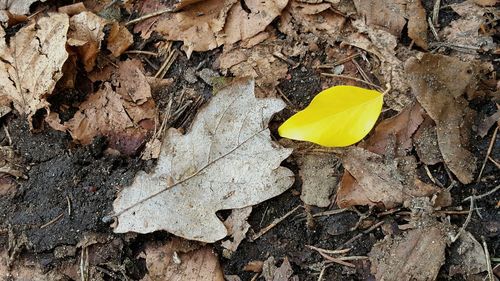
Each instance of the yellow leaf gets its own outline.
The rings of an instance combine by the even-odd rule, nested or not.
[[[377,91],[351,86],[336,86],[325,90],[318,94],[306,108],[292,116],[281,125],[278,130],[280,136],[292,139],[312,142],[323,146],[332,147],[342,147],[351,145],[363,139],[370,131],[373,127],[381,112],[383,101],[383,94]]]

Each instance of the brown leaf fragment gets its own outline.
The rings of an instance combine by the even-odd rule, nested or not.
[[[407,2],[408,26],[408,36],[414,41],[416,45],[427,51],[428,46],[427,33],[428,28],[428,24],[425,10],[422,4],[421,0],[411,0]]]
[[[141,281],[161,281],[165,280],[174,281],[194,280],[219,281],[224,281],[224,276],[217,256],[214,252],[211,246],[205,246],[199,249],[184,253],[177,252],[174,245],[174,239],[164,244],[157,242],[147,244],[144,253],[146,261],[146,265],[148,272]]]
[[[244,267],[243,270],[249,272],[253,272],[258,273],[262,272],[263,268],[264,262],[259,260],[249,261]]]
[[[429,54],[424,54],[421,59],[409,58],[405,64],[405,68],[412,91],[421,105],[435,122],[439,147],[445,163],[462,183],[471,183],[476,167],[476,157],[466,149],[469,144],[465,135],[470,134],[471,128],[465,125],[471,122],[470,118],[474,111],[469,108],[463,94],[475,87],[475,69],[473,63],[461,62],[458,58]]]
[[[158,21],[161,17],[153,17],[142,21],[135,24],[133,31],[134,33],[138,33],[142,38],[146,40],[150,38],[151,34],[154,32]],[[137,2],[137,7],[134,9],[138,12],[138,16],[142,16],[158,11],[166,9],[167,7],[163,2],[155,0],[145,0]]]
[[[415,144],[415,148],[418,156],[421,162],[427,165],[433,165],[444,161],[439,148],[435,124],[430,117],[426,116],[424,120],[414,135],[413,140]]]
[[[65,6],[59,7],[58,8],[58,12],[68,14],[66,15],[72,16],[78,14],[87,10],[83,2],[77,2],[79,3],[70,4]]]
[[[107,45],[108,50],[110,50],[113,56],[116,57],[120,56],[123,52],[127,50],[133,43],[133,35],[129,32],[127,28],[123,26],[116,22],[113,22],[110,32],[108,36]]]
[[[288,257],[285,257],[280,267],[276,267],[274,257],[271,256],[264,262],[262,270],[262,274],[265,280],[266,281],[299,281],[298,276],[292,276],[294,272],[288,259]]]
[[[475,3],[480,6],[493,6],[498,3],[498,0],[474,0],[474,4]]]
[[[26,15],[30,13],[30,6],[34,3],[39,1],[40,2],[44,2],[47,0],[3,0],[5,1],[0,1],[0,13],[8,11],[10,13],[14,15]]]
[[[68,30],[68,17],[63,14],[51,14],[47,17],[43,17],[36,22],[28,25],[19,30],[14,36],[10,38],[9,45],[5,41],[5,31],[0,26],[0,100],[7,100],[12,101],[17,111],[28,116],[29,120],[39,109],[44,108],[48,109],[47,97],[51,95],[56,83],[62,76],[62,67],[68,56],[65,48],[66,42],[66,34]]]
[[[331,194],[336,186],[338,181],[335,175],[340,159],[331,154],[318,155],[312,154],[306,154],[297,159],[300,171],[300,176],[302,180],[302,185],[301,200],[308,205],[314,205],[320,207],[325,207],[329,206],[331,202],[330,199]]]
[[[16,156],[12,147],[8,146],[0,146],[0,175],[4,174],[8,174],[17,178],[22,177],[23,177],[22,167],[20,161]]]
[[[444,231],[438,226],[426,226],[426,227],[410,230],[402,236],[392,237],[387,236],[383,241],[376,243],[368,255],[371,262],[371,271],[375,276],[376,280],[393,281],[407,281],[411,280],[418,281],[422,281],[435,280],[440,268],[444,264],[445,256],[445,250],[448,239]]]
[[[339,207],[344,208],[356,205],[372,205],[382,204],[388,209],[400,205],[408,198],[430,196],[438,192],[440,188],[426,185],[424,190],[421,185],[416,185],[416,161],[412,156],[400,157],[391,160],[371,152],[359,147],[350,147],[342,157],[344,167],[346,171],[339,186],[337,193],[337,203]]]
[[[86,11],[75,15],[70,18],[70,29],[68,33],[68,44],[76,46],[80,58],[87,72],[89,72],[95,67],[97,56],[100,52],[101,42],[105,36],[103,29],[108,21],[105,19],[100,17],[89,11]]]
[[[54,270],[47,271],[47,269],[40,266],[36,262],[24,259],[19,259],[13,262],[12,262],[8,252],[9,251],[1,249],[0,252],[0,276],[2,280],[25,281],[35,281],[58,280],[66,280],[67,278]]]
[[[468,277],[483,272],[487,270],[487,263],[483,248],[470,232],[464,231],[459,237],[458,241],[452,245],[449,257],[450,266],[449,271],[449,276],[462,275]]]
[[[424,120],[425,112],[419,103],[415,103],[411,106],[406,108],[395,116],[384,120],[377,125],[373,133],[362,146],[363,147],[370,151],[384,156],[387,152],[386,150],[389,146],[389,142],[392,142],[391,138],[395,138],[396,151],[392,152],[397,156],[402,156],[406,155],[408,151],[412,149],[413,145],[412,141],[412,137],[423,121]]]
[[[246,238],[246,234],[251,225],[246,221],[250,215],[252,211],[252,207],[250,206],[244,208],[234,209],[224,223],[228,231],[228,235],[232,237],[232,240],[229,239],[222,242],[221,245],[224,248],[223,253],[224,257],[229,258],[237,249],[240,243]]]
[[[407,1],[401,0],[388,1],[380,0],[371,1],[355,0],[354,2],[356,9],[361,16],[366,18],[366,24],[376,26],[385,29],[398,38],[406,22],[405,16],[406,12],[405,4],[406,6]]]
[[[479,136],[483,138],[487,135],[491,127],[499,122],[500,122],[500,110],[497,110],[495,113],[483,119],[480,123],[477,130]]]

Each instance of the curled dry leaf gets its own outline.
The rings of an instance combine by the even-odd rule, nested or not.
[[[101,42],[105,35],[103,29],[107,22],[107,20],[100,17],[89,11],[86,11],[70,17],[70,29],[68,33],[68,45],[77,47],[78,54],[87,72],[89,72],[94,68],[99,51],[100,53]]]
[[[339,207],[344,208],[356,205],[376,205],[380,203],[389,209],[402,204],[406,200],[415,197],[419,197],[430,196],[439,192],[439,188],[434,186],[417,184],[416,171],[416,161],[412,156],[400,157],[393,159],[388,159],[359,147],[350,147],[342,158],[345,171],[337,192],[337,203]]]
[[[340,159],[332,154],[317,155],[313,154],[306,154],[299,157],[297,161],[300,171],[300,176],[302,180],[302,185],[301,200],[308,205],[314,205],[320,207],[327,207],[331,204],[330,197],[334,189],[337,185],[338,180],[336,174]]]
[[[180,253],[176,246],[176,238],[164,244],[156,242],[147,244],[143,255],[146,260],[146,265],[148,272],[141,281],[156,281],[167,280],[172,281],[195,280],[218,281],[224,281],[224,276],[217,256],[214,252],[211,246],[205,246],[199,249],[193,250],[186,253]]]
[[[286,63],[272,55],[275,52],[280,52],[280,45],[278,40],[274,39],[270,39],[249,49],[243,48],[237,48],[224,52],[220,57],[220,67],[222,71],[229,71],[236,77],[251,77],[255,79],[256,89],[258,97],[267,97],[274,96],[280,79],[284,78],[288,72],[288,66]]]
[[[290,187],[294,180],[293,172],[279,165],[292,151],[284,148],[271,141],[269,130],[265,127],[273,114],[284,108],[284,103],[278,99],[257,99],[254,95],[254,80],[237,80],[214,96],[208,105],[200,110],[194,120],[192,130],[184,136],[177,129],[169,129],[164,138],[161,153],[155,170],[150,175],[140,171],[131,186],[124,188],[114,203],[114,212],[118,220],[115,232],[120,233],[131,231],[142,233],[164,230],[185,238],[212,243],[227,236],[227,229],[214,213],[218,210],[240,208],[256,204],[280,194]]]
[[[475,78],[475,68],[473,64],[461,61],[457,58],[430,54],[424,54],[421,59],[411,58],[405,63],[405,68],[412,91],[419,102],[436,124],[438,144],[445,163],[462,183],[471,183],[476,167],[476,157],[466,149],[469,145],[468,140],[471,130],[472,118],[475,112],[468,107],[467,100],[462,96],[468,91],[474,89],[476,83]]]
[[[108,36],[107,45],[108,50],[110,50],[113,56],[117,57],[121,55],[125,51],[133,44],[133,35],[129,32],[127,28],[121,25],[116,22],[113,22],[110,32]]]
[[[33,23],[21,28],[10,40],[8,45],[5,40],[5,31],[0,26],[0,99],[13,101],[15,107],[20,113],[28,115],[29,119],[41,108],[49,109],[46,97],[50,96],[57,82],[62,76],[62,67],[68,56],[65,48],[66,44],[66,36],[69,24],[67,14],[51,14],[47,17],[44,17]]]
[[[402,236],[392,238],[388,236],[383,241],[376,243],[368,255],[371,262],[371,271],[375,276],[376,280],[393,281],[410,281],[408,280],[422,281],[435,280],[441,267],[445,260],[445,250],[448,240],[446,232],[441,225],[429,225],[424,227],[410,230]]]

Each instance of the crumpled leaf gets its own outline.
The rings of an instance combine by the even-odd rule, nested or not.
[[[283,148],[271,141],[269,130],[264,127],[269,121],[272,115],[285,107],[284,103],[278,99],[256,99],[254,95],[254,80],[237,80],[217,93],[206,107],[202,108],[194,119],[192,128],[185,136],[175,129],[169,129],[166,134],[157,166],[150,175],[140,171],[131,186],[125,187],[114,202],[114,212],[118,220],[114,232],[121,233],[131,231],[142,233],[165,230],[183,238],[207,242],[214,242],[227,236],[227,229],[214,213],[218,210],[240,208],[253,205],[278,195],[285,191],[293,184],[294,178],[293,173],[279,164],[291,154],[291,149]]]
[[[121,25],[116,22],[113,22],[110,32],[108,36],[107,45],[108,50],[110,50],[113,56],[118,57],[130,47],[133,43],[133,35],[129,32],[127,28]]]
[[[381,111],[383,103],[383,95],[377,91],[351,86],[336,86],[325,90],[318,94],[305,109],[297,113],[284,122],[278,129],[280,136],[292,139],[299,140],[308,141],[329,147],[342,147],[351,145],[359,141],[367,135],[373,127]]]
[[[371,271],[375,276],[376,280],[393,281],[410,281],[408,280],[422,281],[435,280],[441,267],[445,260],[445,249],[449,239],[440,225],[432,225],[410,230],[402,236],[392,238],[388,236],[383,241],[376,243],[368,255],[371,262]]]
[[[298,276],[292,276],[294,272],[288,259],[288,257],[285,257],[280,267],[276,267],[274,257],[271,256],[264,262],[262,270],[262,274],[265,280],[266,281],[299,281]]]
[[[340,162],[340,159],[334,155],[330,154],[319,155],[311,154],[306,154],[297,158],[297,160],[300,171],[299,172],[302,182],[301,200],[308,205],[314,205],[320,207],[327,207],[331,204],[330,197],[334,189],[337,185],[338,180],[335,174]]]
[[[476,83],[475,76],[475,68],[472,63],[462,62],[457,58],[431,54],[424,54],[421,59],[411,58],[406,61],[405,66],[409,83],[416,98],[431,118],[435,120],[439,147],[445,163],[463,184],[472,182],[476,166],[476,157],[467,150],[472,124],[472,118],[475,112],[468,107],[467,100],[462,96],[468,91],[474,89]]]
[[[359,147],[350,147],[342,158],[343,165],[346,171],[343,176],[337,192],[337,204],[342,208],[358,205],[372,205],[383,204],[387,210],[402,204],[408,199],[415,197],[419,197],[430,196],[439,192],[439,188],[431,185],[425,184],[419,181],[416,176],[416,161],[414,157],[410,156],[400,157],[393,159],[376,154]]]
[[[164,244],[156,242],[147,244],[143,256],[146,260],[146,265],[148,272],[141,280],[146,281],[158,281],[167,280],[172,281],[195,280],[218,281],[224,281],[224,276],[217,256],[214,252],[211,246],[205,246],[199,249],[193,250],[185,253],[181,253],[182,249],[178,249],[178,242],[174,239]]]
[[[13,101],[15,107],[20,113],[28,115],[29,119],[41,108],[49,109],[46,97],[50,96],[57,82],[62,76],[62,67],[68,56],[65,48],[66,44],[66,35],[69,24],[67,14],[51,14],[47,17],[43,17],[39,20],[22,28],[11,38],[8,46],[5,40],[5,31],[0,26],[0,99]]]
[[[229,217],[224,222],[224,224],[228,230],[228,235],[232,237],[232,240],[229,239],[221,242],[221,246],[225,248],[223,252],[224,257],[229,259],[231,256],[237,249],[240,243],[246,238],[246,234],[251,225],[246,221],[250,215],[252,211],[252,206],[239,209],[234,209]]]
[[[84,66],[86,71],[89,72],[93,69],[96,63],[97,56],[100,51],[101,43],[105,35],[103,29],[108,22],[106,19],[100,17],[89,11],[85,11],[76,15],[75,15],[70,18],[70,29],[68,33],[68,44],[71,46],[76,46],[80,59]]]
[[[463,231],[458,240],[453,244],[449,258],[450,266],[449,271],[449,275],[452,276],[459,274],[467,277],[487,270],[487,263],[483,248],[479,242],[474,237],[469,231]]]

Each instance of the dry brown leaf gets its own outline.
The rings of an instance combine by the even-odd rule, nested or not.
[[[138,12],[138,16],[143,16],[158,11],[167,9],[167,6],[163,2],[155,0],[145,0],[136,2],[138,6],[134,9]],[[155,31],[156,25],[158,21],[161,17],[158,16],[144,20],[135,24],[133,31],[135,33],[139,33],[142,38],[146,40],[150,38],[151,34]]]
[[[407,154],[408,150],[411,150],[413,146],[412,141],[412,137],[415,132],[423,121],[424,120],[425,112],[419,103],[416,103],[410,107],[406,108],[397,115],[393,117],[384,120],[377,125],[372,135],[361,146],[372,152],[376,153],[380,155],[384,155],[388,153],[387,149],[390,147],[390,142],[395,142],[396,147],[396,151],[390,152],[398,156],[403,156]]]
[[[324,4],[310,4],[295,0],[291,0],[289,5],[284,10],[280,18],[279,30],[296,40],[304,40],[306,36],[302,33],[311,33],[333,45],[338,38],[345,23],[345,18],[330,9],[321,10],[325,7]],[[307,39],[304,41],[311,41]]]
[[[251,225],[246,222],[252,211],[252,206],[239,209],[234,209],[231,214],[224,223],[228,231],[228,235],[232,237],[232,240],[229,239],[222,242],[220,245],[226,249],[223,252],[224,257],[229,259],[231,256],[237,249],[242,240],[246,238],[246,234]]]
[[[449,259],[450,264],[449,271],[449,276],[454,276],[459,274],[464,276],[469,280],[467,277],[483,272],[487,270],[487,263],[483,248],[470,232],[464,231],[453,245],[450,252]]]
[[[22,177],[23,177],[21,162],[16,156],[12,147],[8,146],[0,146],[0,175],[4,174],[8,174],[17,178]]]
[[[444,161],[443,160],[440,149],[439,148],[436,130],[436,126],[430,117],[426,116],[425,120],[422,123],[414,135],[413,139],[415,144],[415,148],[421,162],[427,165],[433,165]]]
[[[416,185],[416,161],[412,156],[400,157],[393,159],[388,159],[359,147],[350,147],[343,156],[343,165],[346,170],[338,189],[337,194],[337,203],[339,207],[344,208],[356,205],[371,205],[383,204],[385,208],[389,209],[402,204],[406,200],[415,197],[421,197],[430,196],[439,192],[439,188],[432,186]]]
[[[371,1],[355,0],[354,3],[358,12],[361,16],[366,18],[366,25],[373,25],[385,29],[395,36],[399,37],[406,22],[405,16],[406,14],[406,8],[407,0],[397,0],[389,1],[379,0]]]
[[[256,99],[254,95],[254,80],[236,80],[213,97],[208,105],[200,110],[194,120],[191,130],[184,136],[177,129],[169,129],[164,137],[162,149],[157,166],[150,175],[140,171],[131,186],[125,187],[114,202],[114,212],[118,220],[115,232],[120,233],[132,231],[140,233],[147,233],[162,229],[184,238],[206,242],[214,242],[227,236],[227,229],[215,214],[218,210],[240,208],[256,204],[280,194],[290,187],[294,180],[293,172],[279,165],[292,151],[284,148],[271,141],[269,130],[265,127],[273,114],[284,108],[285,104],[280,99]]]
[[[148,272],[141,281],[161,281],[165,280],[174,281],[195,280],[212,281],[224,281],[224,276],[217,256],[214,252],[211,246],[205,246],[199,249],[184,253],[178,253],[175,246],[175,239],[164,244],[157,242],[147,244],[143,255],[146,260],[146,265]]]
[[[478,4],[476,5],[485,6],[493,6],[498,3],[498,0],[474,0],[474,3]]]
[[[97,56],[100,51],[101,43],[105,35],[103,29],[108,21],[88,11],[86,11],[70,17],[70,28],[68,34],[68,44],[76,47],[81,61],[84,66],[86,71],[89,72],[93,69],[96,63]]]
[[[0,250],[0,276],[2,280],[25,281],[36,281],[59,280],[66,280],[64,276],[54,271],[49,271],[45,270],[39,265],[32,261],[27,261],[23,259],[19,259],[12,263],[11,259],[7,250]]]
[[[276,267],[274,257],[271,256],[264,262],[262,270],[262,274],[265,280],[266,281],[299,281],[298,276],[292,276],[294,272],[288,259],[288,257],[285,257],[280,267]]]
[[[337,185],[338,180],[336,174],[340,159],[332,154],[317,155],[313,154],[306,154],[299,157],[297,160],[300,171],[299,173],[302,180],[302,185],[301,200],[308,205],[314,205],[320,207],[326,207],[331,204],[330,197],[334,189]]]
[[[421,59],[411,58],[405,63],[405,69],[413,92],[419,102],[436,124],[438,144],[445,163],[462,183],[471,183],[476,167],[476,157],[466,149],[469,145],[467,135],[470,135],[471,127],[467,126],[471,121],[474,111],[468,107],[468,103],[463,96],[467,91],[475,88],[475,68],[473,64],[461,61],[457,58],[430,54],[424,54]]]
[[[257,87],[258,97],[267,97],[274,96],[276,92],[276,87],[279,83],[279,79],[284,78],[288,72],[288,65],[284,62],[272,55],[275,52],[280,52],[280,41],[273,39],[269,39],[264,42],[255,46],[250,49],[240,48],[236,48],[225,52],[219,57],[220,61],[220,67],[223,72],[228,71],[236,77],[250,77],[255,78],[255,82]]]
[[[133,35],[129,32],[127,28],[123,26],[116,22],[113,22],[110,32],[108,36],[107,45],[108,50],[110,50],[113,56],[117,57],[121,55],[125,51],[133,44]]]
[[[479,136],[481,137],[485,137],[492,126],[500,122],[500,110],[497,110],[495,113],[483,119],[480,123],[477,130]]]
[[[263,268],[264,262],[259,260],[254,260],[249,262],[244,266],[243,270],[249,272],[253,272],[258,273],[262,272]]]
[[[445,250],[448,240],[447,234],[440,225],[434,226],[430,225],[422,228],[410,230],[402,236],[392,238],[388,236],[382,241],[375,244],[368,256],[370,257],[371,265],[371,271],[375,276],[376,280],[393,281],[407,281],[411,280],[418,281],[422,281],[435,280],[440,268],[445,260]]]
[[[97,135],[104,135],[108,137],[110,142],[109,146],[127,155],[134,154],[145,141],[154,126],[157,114],[154,101],[151,96],[151,90],[145,76],[137,66],[137,62],[130,60],[121,63],[115,79],[115,91],[110,82],[105,82],[102,88],[90,96],[80,105],[80,109],[73,118],[61,125],[56,114],[51,114],[47,120],[54,129],[61,130],[69,130],[73,138],[83,144],[89,144]]]
[[[85,6],[82,2],[77,2],[79,3],[70,4],[65,6],[59,7],[58,8],[58,12],[68,14],[66,15],[72,16],[80,13],[86,11],[86,7]]]
[[[4,0],[0,2],[0,22],[6,22],[10,19],[18,17],[17,16],[29,14],[30,10],[30,6],[34,3],[39,1],[44,2],[47,0]]]
[[[47,17],[43,17],[39,20],[20,29],[10,40],[8,46],[5,41],[5,31],[0,26],[0,99],[13,101],[15,108],[22,114],[28,115],[29,119],[41,108],[49,109],[46,98],[50,96],[57,82],[62,76],[62,67],[68,56],[65,48],[66,44],[66,34],[69,26],[67,14],[51,14]]]
[[[421,0],[412,0],[407,2],[408,27],[408,36],[414,41],[416,45],[426,50],[428,46],[427,34],[428,26],[427,18],[425,9],[422,4]]]

